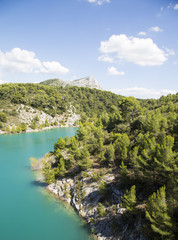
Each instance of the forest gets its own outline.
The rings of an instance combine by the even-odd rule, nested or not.
[[[141,231],[144,231],[149,239],[158,239],[173,240],[178,236],[178,94],[173,95],[163,96],[159,99],[147,99],[143,100],[132,97],[125,97],[114,94],[110,92],[87,88],[71,87],[53,87],[36,84],[4,84],[0,86],[0,104],[16,104],[14,105],[22,104],[42,110],[52,116],[63,113],[68,109],[69,105],[73,105],[81,117],[76,135],[70,138],[66,137],[65,139],[60,138],[54,145],[54,151],[50,154],[56,159],[52,163],[45,162],[43,168],[46,183],[49,184],[65,177],[86,176],[91,169],[95,172],[91,180],[100,183],[100,190],[103,195],[102,200],[98,207],[101,216],[106,216],[105,206],[111,204],[108,197],[108,191],[107,184],[101,180],[103,175],[108,173],[113,173],[120,189],[124,192],[121,205],[126,209],[123,217],[128,221],[132,221],[139,216],[142,220]],[[6,122],[8,116],[2,111],[0,114],[0,124]],[[113,218],[117,213],[113,212]],[[78,183],[80,188],[80,180]]]
[[[93,172],[91,181],[98,181],[99,186],[99,190],[103,195],[101,202],[98,205],[98,212],[101,217],[113,217],[117,214],[113,211],[113,216],[107,214],[105,207],[111,204],[107,184],[101,180],[104,175],[112,172],[115,177],[114,181],[119,183],[119,188],[124,192],[121,205],[126,210],[123,217],[132,224],[139,216],[142,220],[142,225],[140,231],[144,232],[148,239],[175,239],[178,234],[178,130],[178,95],[170,95],[156,100],[139,100],[132,97],[122,97],[118,102],[118,106],[114,105],[104,111],[98,116],[97,114],[86,121],[81,122],[76,135],[71,138],[59,139],[54,145],[54,150],[51,154],[55,157],[54,163],[45,162],[43,169],[46,181],[49,184],[58,179],[80,176],[77,186],[79,190],[82,185],[82,177],[89,175]]]

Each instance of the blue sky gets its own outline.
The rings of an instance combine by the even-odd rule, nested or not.
[[[90,75],[94,76],[101,86],[105,89],[127,96],[131,95],[136,97],[145,98],[156,98],[169,93],[177,93],[178,87],[178,1],[156,0],[62,0],[0,0],[0,83],[7,82],[37,82],[52,78],[59,78],[66,81],[81,78]]]

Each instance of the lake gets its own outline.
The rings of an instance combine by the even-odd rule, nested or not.
[[[76,128],[57,128],[51,130],[35,133],[27,133],[11,135],[1,135],[0,138],[0,239],[3,240],[86,240],[90,239],[88,230],[76,213],[71,208],[66,206],[46,191],[45,187],[41,186],[35,182],[36,174],[30,170],[30,157],[41,158],[46,153],[53,150],[53,146],[59,137],[72,136],[76,133]]]

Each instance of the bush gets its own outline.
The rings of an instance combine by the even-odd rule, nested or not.
[[[106,195],[108,191],[108,187],[106,182],[102,181],[101,182],[98,188],[98,189],[101,195],[104,196]]]
[[[20,126],[22,132],[26,132],[27,128],[27,127],[26,123],[21,123]]]
[[[7,115],[5,113],[1,112],[0,115],[0,122],[2,122],[6,123],[7,121]]]
[[[100,203],[99,202],[97,209],[99,216],[102,217],[106,216],[106,210],[104,206]]]

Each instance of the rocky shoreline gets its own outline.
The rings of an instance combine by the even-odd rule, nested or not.
[[[37,109],[28,106],[28,107],[22,104],[20,104],[17,109],[17,112],[19,112],[18,119],[21,123],[26,123],[27,128],[24,132],[28,133],[35,132],[39,132],[56,128],[65,127],[76,127],[75,122],[79,120],[81,116],[75,113],[75,108],[71,105],[67,112],[67,113],[53,117],[46,113]],[[17,127],[14,123],[10,123],[5,124],[10,127],[8,132],[5,127],[4,130],[0,129],[0,135],[4,134],[8,134],[12,133],[12,129]],[[36,129],[32,129],[30,126],[36,116],[38,116],[38,120]],[[47,121],[48,125],[49,126],[45,126],[45,121]]]
[[[130,228],[130,223],[125,221],[123,214],[126,209],[120,207],[121,197],[124,194],[118,190],[118,183],[114,182],[114,174],[108,174],[103,176],[102,180],[107,184],[108,188],[107,195],[108,193],[108,200],[113,203],[108,207],[106,203],[101,204],[103,196],[99,189],[99,183],[96,181],[91,181],[92,172],[88,172],[89,176],[80,178],[77,176],[73,178],[65,178],[58,180],[54,183],[47,186],[47,189],[68,204],[70,204],[78,213],[89,225],[92,234],[99,240],[117,240],[121,239],[134,240],[146,240],[145,235],[139,232],[141,225],[141,219],[135,219],[133,224],[133,228]]]

